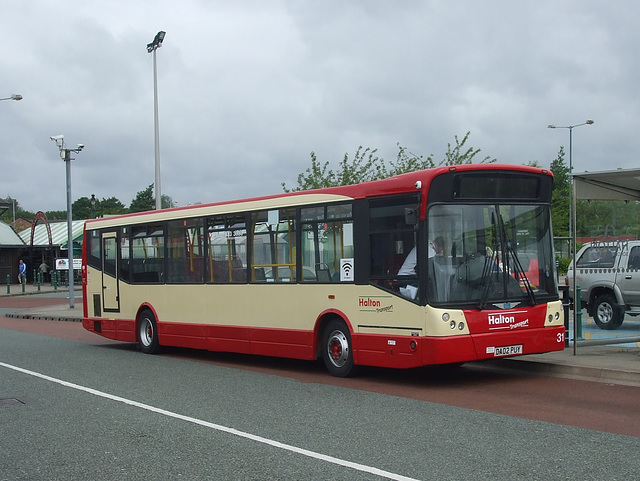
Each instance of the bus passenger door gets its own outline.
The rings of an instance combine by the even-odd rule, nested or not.
[[[119,296],[118,273],[118,266],[117,239],[116,232],[108,232],[103,234],[102,240],[103,244],[102,255],[102,277],[103,311],[119,311]]]

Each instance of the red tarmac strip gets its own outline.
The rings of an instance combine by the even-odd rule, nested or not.
[[[98,336],[83,329],[81,323],[77,322],[55,321],[49,321],[34,319],[10,318],[0,316],[0,328],[10,329],[16,331],[25,332],[47,336],[83,342],[91,344],[121,344],[121,343]]]

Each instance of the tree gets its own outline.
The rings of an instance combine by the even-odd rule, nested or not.
[[[96,203],[95,210],[95,216],[114,215],[118,215],[123,214],[127,212],[126,206],[118,199],[115,197],[108,198],[104,198]]]
[[[73,220],[79,220],[90,219],[93,217],[92,214],[94,211],[92,206],[91,201],[88,197],[79,197],[72,205],[72,216]]]
[[[340,169],[337,173],[330,169],[328,161],[321,165],[317,158],[315,153],[311,151],[311,167],[307,168],[304,172],[298,175],[298,186],[290,190],[283,181],[282,185],[284,192],[299,191],[343,185],[349,185],[361,182],[378,179],[383,177],[383,160],[376,155],[377,149],[364,148],[359,146],[352,161],[349,160],[348,152],[346,153],[339,165]]]
[[[14,205],[18,203],[9,196],[5,199],[0,199],[0,221],[10,225],[13,220]]]
[[[462,151],[470,135],[470,131],[469,130],[460,142],[457,135],[454,136],[456,145],[452,150],[450,142],[447,145],[447,151],[445,154],[445,158],[439,165],[453,166],[452,165],[472,164],[475,157],[481,150],[470,147],[466,150]],[[478,163],[492,163],[496,162],[496,158],[491,158],[487,156]]]
[[[129,208],[130,212],[141,212],[145,211],[154,210],[155,206],[155,200],[153,194],[153,189],[154,185],[152,182],[147,188],[143,190],[138,192],[136,196],[132,201]]]
[[[66,220],[67,218],[67,211],[65,210],[63,211],[45,211],[45,214],[49,222]]]
[[[385,177],[390,176],[398,175],[403,173],[426,169],[435,167],[435,163],[431,154],[426,159],[422,156],[418,156],[410,152],[404,147],[397,143],[398,149],[398,153],[395,161],[390,161],[390,170],[385,169]]]
[[[285,192],[306,190],[343,185],[348,185],[367,181],[380,179],[399,174],[435,167],[435,163],[432,155],[426,157],[414,155],[398,143],[398,154],[395,161],[391,161],[388,167],[384,160],[376,155],[377,149],[364,148],[360,145],[351,161],[346,152],[339,165],[339,169],[336,173],[331,169],[328,161],[322,165],[318,160],[315,153],[311,151],[311,166],[297,176],[298,185],[292,189],[288,189],[283,181],[282,186]],[[455,145],[453,149],[449,142],[444,158],[438,165],[450,165],[471,164],[479,153],[481,149],[464,148],[471,132],[467,132],[461,141],[455,135]],[[479,163],[491,163],[497,160],[486,155]]]
[[[24,210],[17,200],[9,196],[5,199],[0,199],[0,203],[4,204],[4,212],[0,212],[0,220],[10,225],[13,221],[14,213],[14,205],[15,207],[15,218],[23,218],[30,221],[35,217],[35,213],[28,211]]]
[[[565,155],[564,148],[561,145],[557,158],[552,161],[549,168],[554,175],[554,186],[552,194],[551,206],[552,222],[555,236],[564,237],[569,236],[569,212],[571,200],[571,191],[570,174],[569,169],[565,162]]]
[[[172,208],[177,206],[175,202],[173,200],[171,196],[165,194],[161,194],[161,208],[163,209]],[[155,199],[154,197],[154,201],[155,203]]]

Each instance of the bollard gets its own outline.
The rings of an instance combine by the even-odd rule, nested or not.
[[[41,290],[42,277],[42,273],[40,272],[38,272],[37,277],[37,291],[40,292]]]
[[[8,273],[6,277],[7,289],[7,294],[10,294],[10,290],[11,278],[9,274]]]
[[[52,271],[52,281],[54,289],[54,291],[57,291],[58,285],[58,272],[56,271]]]
[[[25,293],[26,285],[26,277],[21,280],[22,291],[23,295]]]
[[[36,269],[33,269],[33,286],[35,287],[37,283],[37,274]]]
[[[565,347],[569,347],[570,344],[569,339],[569,323],[570,315],[569,313],[571,305],[571,300],[568,285],[560,288],[563,293],[562,301],[564,316],[565,338]]]
[[[579,285],[576,285],[576,294],[574,314],[576,317],[576,331],[574,334],[574,338],[577,342],[577,340],[583,340],[582,325],[581,313],[582,309],[581,296],[581,289]]]

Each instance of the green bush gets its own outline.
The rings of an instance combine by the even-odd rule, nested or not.
[[[558,274],[563,275],[567,273],[568,267],[571,261],[571,258],[557,258],[558,266]]]

